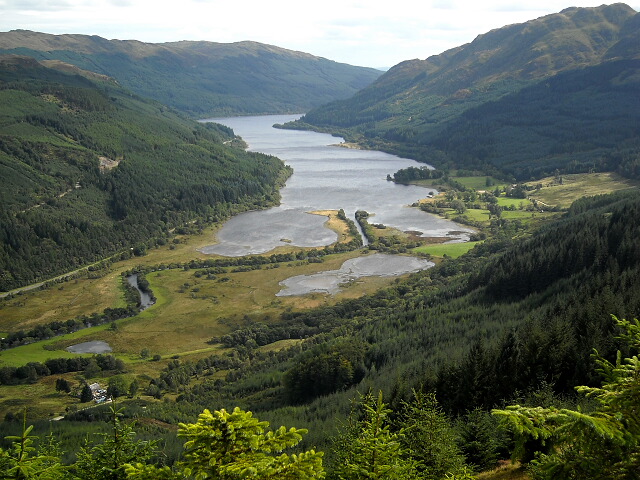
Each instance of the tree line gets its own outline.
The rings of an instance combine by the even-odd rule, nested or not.
[[[109,414],[110,431],[97,435],[101,441],[85,441],[72,463],[63,464],[59,442],[51,433],[35,448],[32,427],[24,426],[21,434],[6,438],[12,442],[7,448],[0,448],[0,465],[6,478],[52,480],[106,478],[114,480],[137,479],[160,479],[217,478],[230,480],[243,478],[357,480],[364,478],[376,480],[474,480],[473,470],[483,465],[470,463],[470,459],[490,462],[490,450],[506,447],[514,457],[523,460],[535,453],[537,459],[528,465],[535,478],[561,480],[596,478],[616,480],[636,478],[640,462],[637,454],[640,443],[640,423],[635,413],[639,388],[640,321],[614,320],[630,353],[625,359],[620,352],[615,363],[595,352],[594,357],[600,368],[602,383],[599,387],[579,386],[578,391],[593,398],[596,404],[589,410],[537,405],[512,405],[492,411],[492,416],[506,420],[495,428],[479,421],[475,412],[468,414],[462,428],[456,427],[440,407],[435,395],[413,390],[411,399],[394,409],[386,403],[381,392],[376,395],[372,391],[360,396],[347,420],[332,437],[333,461],[325,462],[325,452],[298,448],[297,453],[281,453],[299,445],[309,430],[292,427],[269,428],[270,424],[237,407],[230,411],[205,409],[194,423],[178,423],[177,437],[185,440],[180,458],[174,464],[163,461],[157,440],[147,441],[137,438],[133,424],[124,419],[123,411],[111,406]]]
[[[0,136],[0,170],[4,179],[0,193],[0,288],[5,291],[70,271],[120,252],[146,244],[152,239],[167,237],[171,229],[199,218],[209,222],[221,220],[241,211],[276,204],[279,199],[278,188],[292,172],[276,157],[247,152],[222,143],[233,138],[231,129],[213,124],[203,124],[186,119],[156,103],[139,98],[111,83],[96,83],[39,66],[18,64],[15,69],[0,68],[0,99],[13,108],[3,111],[5,133]],[[109,169],[100,167],[100,158],[110,160],[115,166]]]
[[[184,385],[180,402],[196,406],[242,401],[243,406],[276,417],[284,402],[288,417],[303,419],[321,432],[326,428],[328,412],[344,411],[345,403],[357,390],[371,386],[382,389],[393,409],[409,398],[413,388],[434,392],[446,414],[461,417],[479,407],[484,412],[513,398],[547,388],[551,395],[572,395],[574,385],[596,383],[599,377],[589,355],[595,347],[608,359],[621,347],[609,316],[632,317],[640,308],[637,297],[638,253],[633,249],[629,260],[624,239],[638,228],[639,215],[634,214],[640,199],[636,190],[581,201],[566,215],[535,234],[514,241],[510,232],[479,245],[466,255],[410,277],[372,295],[306,311],[283,313],[279,323],[246,327],[218,340],[234,348],[233,356],[239,361],[222,380],[206,380],[195,385]],[[542,266],[547,258],[569,258],[579,243],[605,242],[607,246],[600,254],[608,260],[594,263],[589,268],[553,269],[547,274]],[[258,352],[258,346],[273,339],[293,338],[304,329],[311,334],[305,341],[277,354]],[[526,295],[510,295],[510,284],[540,284]],[[522,256],[520,269],[502,269],[503,262]],[[496,288],[490,272],[495,272],[495,282],[506,286],[505,296]],[[572,245],[558,240],[558,234],[576,239]],[[342,349],[341,345],[354,345],[353,353]],[[312,417],[302,413],[311,407],[315,413]]]
[[[47,376],[56,375],[72,372],[76,372],[91,371],[92,374],[103,371],[110,371],[123,372],[125,368],[123,361],[111,355],[105,355],[100,354],[90,357],[58,358],[49,359],[44,362],[30,362],[23,366],[17,367],[0,367],[0,385],[14,385],[28,383],[35,383],[39,378]]]

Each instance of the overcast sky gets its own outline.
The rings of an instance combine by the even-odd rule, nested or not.
[[[424,58],[473,40],[477,35],[508,24],[519,23],[573,6],[593,7],[606,3],[601,0],[510,0],[325,0],[314,1],[302,0],[6,0],[0,0],[0,30],[25,29],[54,34],[77,33],[97,35],[110,39],[133,40],[156,43],[183,40],[204,40],[224,43],[250,40],[299,51],[354,65],[377,67],[390,67],[406,59]],[[632,0],[626,3],[639,12],[640,0]]]

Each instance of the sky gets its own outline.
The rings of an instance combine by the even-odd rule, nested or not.
[[[471,41],[479,34],[510,24],[523,22],[573,6],[591,7],[603,4],[603,0],[319,0],[311,2],[306,0],[5,0],[0,0],[0,31],[23,29],[54,34],[73,33],[96,35],[109,39],[132,40],[155,43],[185,40],[202,40],[225,43],[249,40],[307,53],[348,64],[378,68],[387,68],[409,59],[423,59]],[[640,11],[640,0],[626,2],[636,11]]]

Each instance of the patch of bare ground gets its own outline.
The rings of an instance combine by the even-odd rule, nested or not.
[[[122,159],[111,159],[105,156],[100,156],[99,159],[99,170],[103,173],[109,171],[118,166],[121,160]]]
[[[531,480],[531,477],[527,473],[525,467],[518,463],[513,463],[509,461],[501,461],[498,467],[490,471],[484,472],[477,475],[477,480]]]

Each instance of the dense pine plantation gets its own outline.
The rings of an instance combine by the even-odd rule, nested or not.
[[[43,66],[25,57],[7,57],[0,66],[0,100],[3,106],[0,116],[0,171],[3,181],[0,197],[0,290],[4,291],[66,272],[114,254],[140,253],[164,239],[169,230],[197,219],[216,221],[243,210],[273,204],[279,199],[277,188],[289,174],[280,160],[231,147],[234,132],[223,126],[193,122],[157,103],[136,97],[109,80],[89,73],[66,74]]]
[[[234,350],[226,357],[215,356],[193,363],[173,360],[162,375],[139,388],[160,398],[166,393],[180,392],[176,402],[149,403],[145,401],[122,400],[124,417],[142,419],[137,429],[143,438],[166,439],[165,462],[179,459],[182,444],[169,425],[194,420],[205,408],[231,411],[238,405],[273,424],[308,428],[298,448],[322,450],[330,478],[340,462],[335,444],[342,435],[358,435],[346,427],[354,422],[347,420],[355,398],[367,412],[386,418],[388,435],[400,435],[404,409],[418,401],[431,405],[419,411],[431,413],[453,438],[451,446],[461,458],[458,467],[492,468],[499,458],[507,458],[515,444],[488,411],[514,403],[561,407],[580,405],[587,411],[594,406],[575,395],[576,385],[600,386],[601,376],[591,355],[595,348],[604,359],[615,361],[616,351],[629,352],[611,317],[635,318],[640,308],[638,289],[640,254],[635,240],[640,232],[640,193],[634,190],[580,200],[563,216],[532,234],[512,239],[514,225],[501,221],[504,234],[462,256],[372,295],[303,313],[285,314],[277,326],[255,325],[220,339]],[[55,431],[80,441],[72,432],[82,427],[84,421],[109,420],[107,408],[78,412],[55,426]],[[281,352],[261,353],[258,345],[297,334],[304,329],[308,340]],[[189,386],[198,377],[216,370],[227,371],[225,379],[199,381]],[[528,460],[541,443],[526,443],[519,457]],[[356,413],[358,429],[368,421]],[[7,423],[14,430],[18,433],[20,423]]]
[[[634,76],[640,67],[640,60],[612,60],[604,64],[562,73],[499,99],[468,110],[437,132],[423,148],[434,148],[447,153],[448,161],[467,167],[482,165],[509,173],[519,180],[545,176],[559,169],[568,173],[594,171],[615,171],[629,178],[639,178],[638,153],[640,149],[634,127],[639,122],[638,103],[633,100],[640,88]]]

